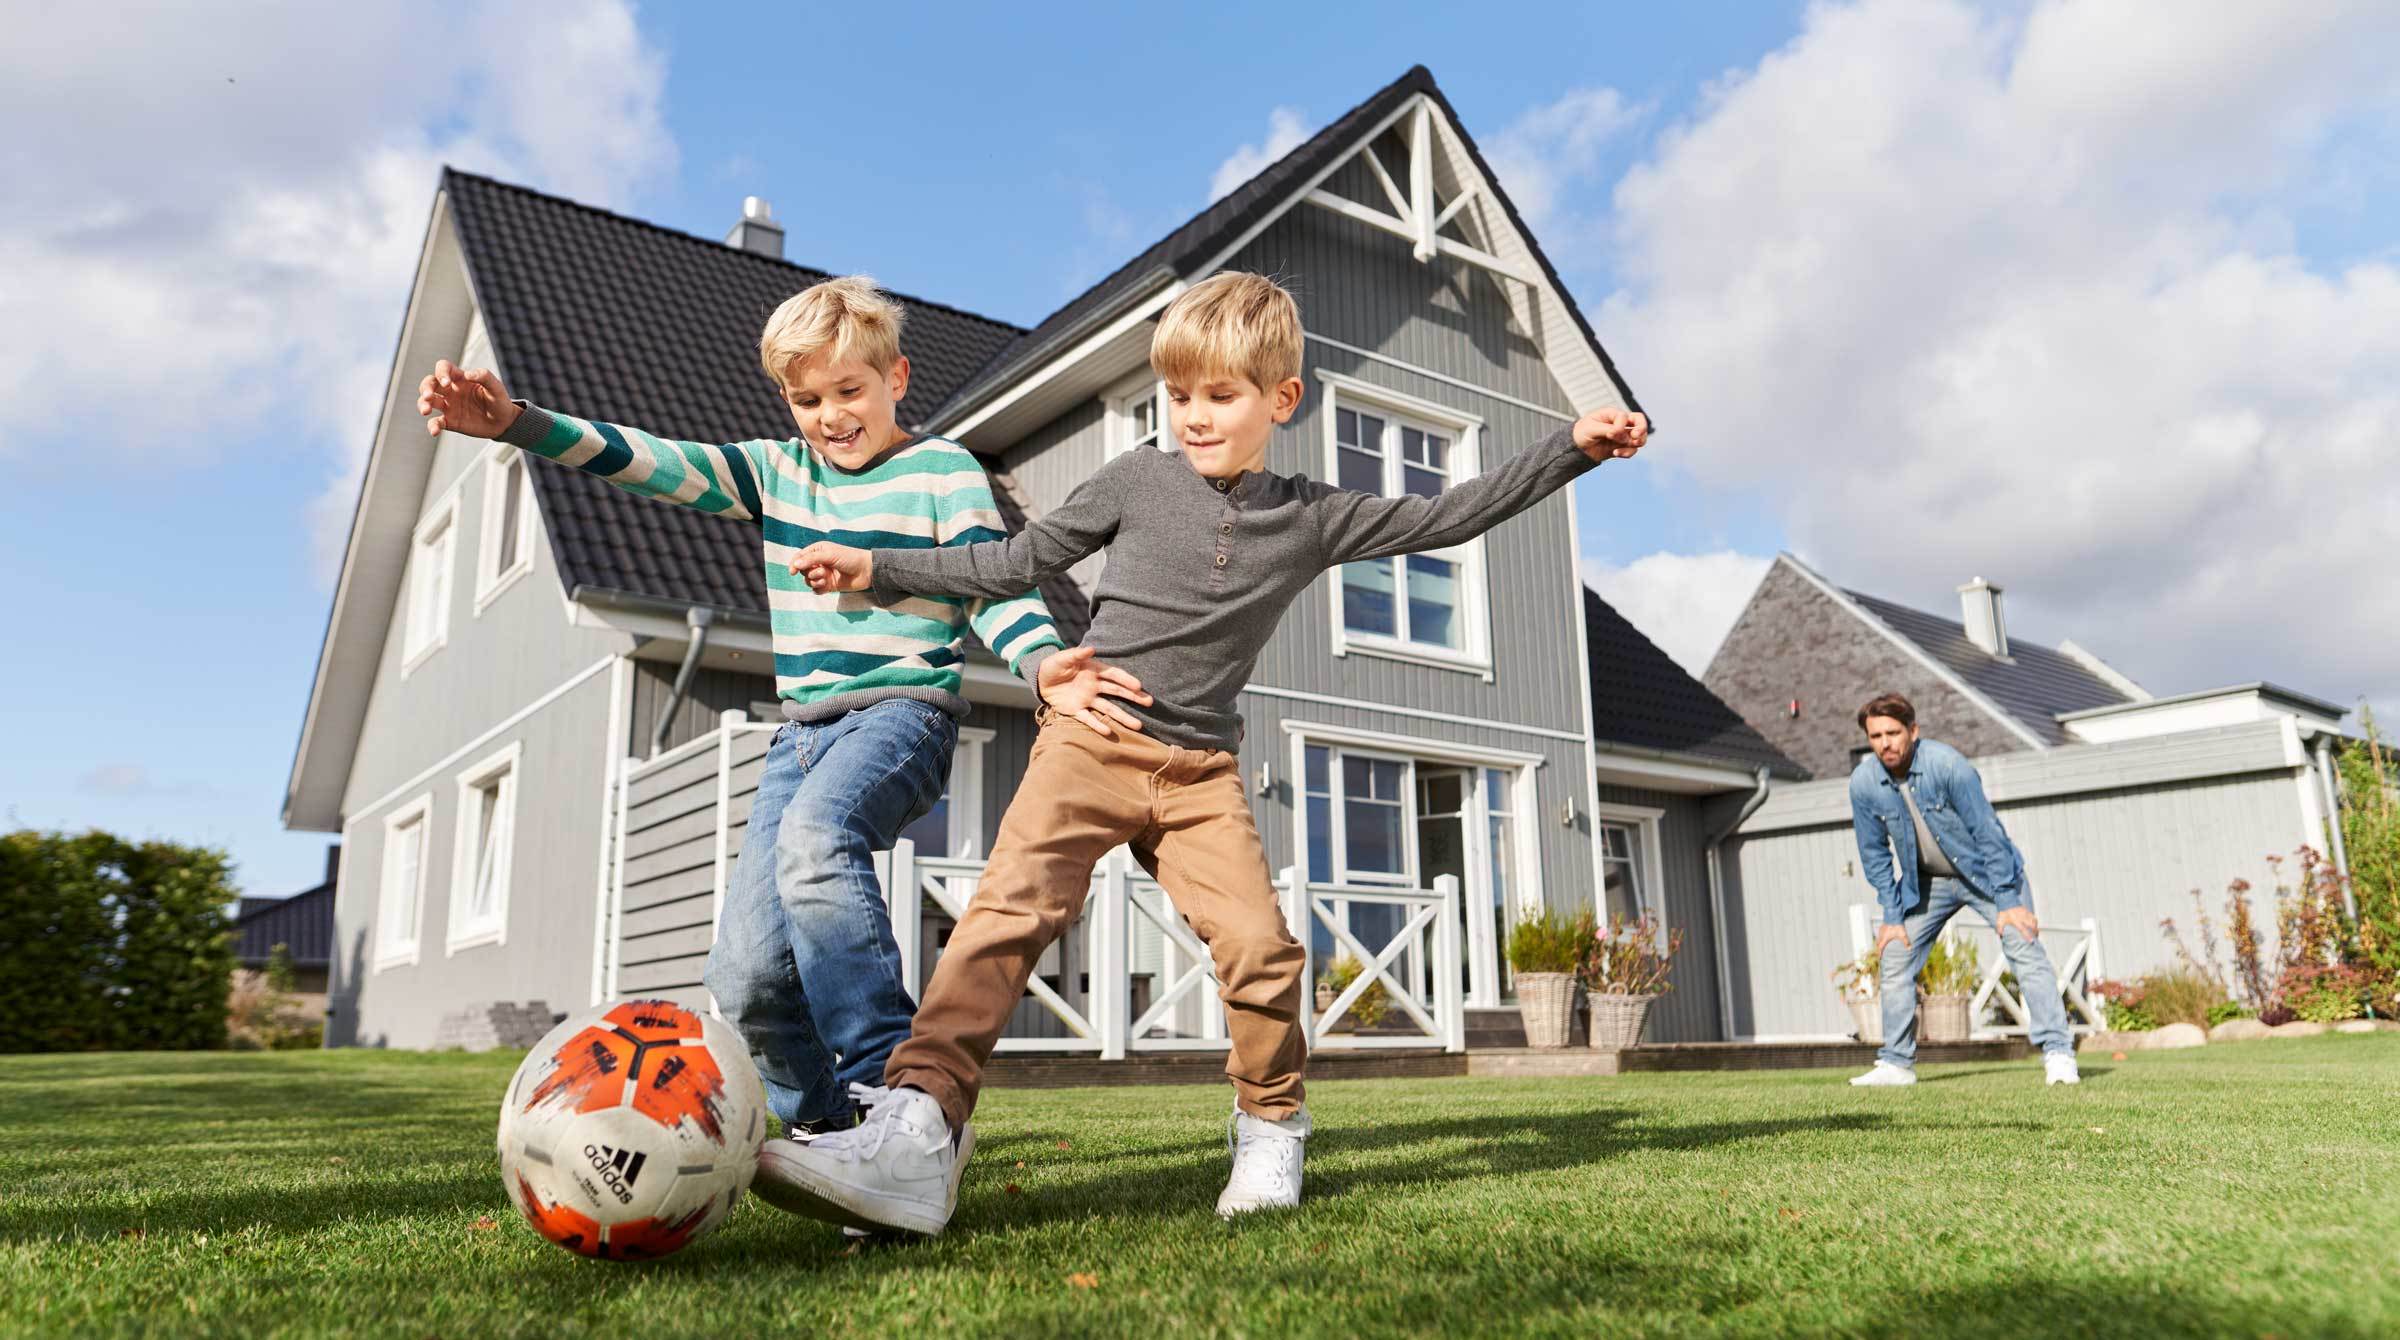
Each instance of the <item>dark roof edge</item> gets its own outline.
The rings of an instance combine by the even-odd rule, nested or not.
[[[2127,713],[2146,708],[2184,704],[2244,692],[2253,692],[2294,705],[2310,709],[2339,721],[2350,713],[2348,709],[2329,701],[2266,681],[2260,680],[2056,714],[2054,718],[2062,723]]]
[[[1778,763],[1769,764],[1684,750],[1670,750],[1594,738],[1592,747],[1596,756],[1614,755],[1689,765],[1738,775],[1746,780],[1753,780],[1762,767],[1776,778],[1795,781],[1814,780],[1810,775],[1776,751]]]
[[[640,613],[669,614],[679,618],[692,608],[705,608],[729,622],[764,628],[772,625],[768,613],[751,609],[717,605],[695,600],[671,600],[639,593],[579,584],[568,594],[571,602]]]
[[[657,223],[519,184],[445,165],[442,170],[445,190],[450,177],[461,177],[516,192],[648,230],[681,241],[747,257],[757,262],[815,274],[831,275],[835,272],[801,264],[784,257],[768,256]],[[1028,328],[948,303],[928,299],[886,288],[885,293],[910,305],[933,308],[1019,334],[1027,333]]]

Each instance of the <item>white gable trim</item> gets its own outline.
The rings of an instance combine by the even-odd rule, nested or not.
[[[437,453],[430,450],[388,450],[393,433],[416,431],[410,369],[461,349],[474,305],[445,191],[436,195],[361,486],[282,809],[286,828],[331,832],[342,826],[341,799],[406,569],[410,542]]]
[[[2047,750],[2053,746],[2035,735],[2011,714],[1927,653],[1914,642],[1894,629],[1788,552],[1779,553],[1777,561],[1787,565],[1843,609],[1886,638],[1910,657],[1974,704],[2034,750]]]

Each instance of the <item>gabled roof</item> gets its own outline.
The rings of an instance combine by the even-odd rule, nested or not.
[[[1850,598],[1932,660],[1969,685],[2047,745],[2075,742],[2058,719],[2060,714],[2127,703],[2134,700],[2073,659],[2053,649],[2012,637],[2005,659],[1986,652],[1967,636],[1963,623],[1851,590]]]
[[[1752,769],[1765,767],[1778,776],[1800,780],[1809,774],[1774,748],[1726,704],[1684,670],[1588,586],[1582,591],[1590,663],[1593,739],[1603,750],[1612,743],[1731,763]]]
[[[793,425],[757,364],[758,334],[775,305],[828,274],[451,168],[442,180],[477,303],[512,394],[577,416],[628,424],[673,437],[714,442],[790,437]],[[546,467],[533,472],[540,508],[567,589],[764,614],[768,600],[754,527],[634,497],[577,470]],[[1013,325],[897,293],[908,314],[904,343],[913,368],[909,405],[936,405],[1022,332]],[[1057,596],[1071,610],[1081,610],[1081,595],[1062,581]],[[1023,518],[1013,498],[1001,510]]]
[[[1510,223],[1525,237],[1530,252],[1629,409],[1641,408],[1578,307],[1566,295],[1565,286],[1425,66],[1416,65],[1314,135],[1009,343],[933,414],[931,422],[950,423],[1072,345],[1077,338],[1170,281],[1194,279],[1240,237],[1289,204],[1296,193],[1339,163],[1369,129],[1383,122],[1411,98],[1423,94],[1441,109],[1476,167],[1490,184]]]

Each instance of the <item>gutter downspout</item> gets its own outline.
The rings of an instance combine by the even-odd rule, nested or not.
[[[2328,734],[2319,734],[2316,743],[2316,757],[2318,780],[2326,808],[2329,842],[2337,873],[2341,876],[2346,914],[2355,923],[2357,915],[2342,827],[2335,766],[2332,759],[2331,740]]]
[[[1722,842],[1743,825],[1765,802],[1771,789],[1771,773],[1763,766],[1757,770],[1755,788],[1737,815],[1721,829],[1707,837],[1705,859],[1711,910],[1721,1036],[1726,1041],[1732,1041],[1732,997],[1729,973],[1729,956],[1720,854]]]
[[[686,611],[686,619],[692,634],[669,697],[655,725],[649,757],[655,758],[662,750],[676,712],[684,700],[708,640],[709,630],[714,620],[715,611],[709,607],[691,606]]]

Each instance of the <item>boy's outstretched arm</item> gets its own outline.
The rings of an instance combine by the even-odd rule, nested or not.
[[[744,521],[758,522],[762,511],[757,483],[762,464],[757,443],[709,444],[659,438],[641,430],[573,418],[509,398],[498,374],[490,369],[462,370],[445,358],[421,383],[417,406],[433,436],[445,431],[501,441],[584,470],[628,491]]]
[[[1501,466],[1429,498],[1415,495],[1388,498],[1317,484],[1311,502],[1319,511],[1325,567],[1396,554],[1442,548],[1465,542],[1527,508],[1603,460],[1632,457],[1647,441],[1647,417],[1642,414],[1613,408],[1593,411]]]
[[[1114,537],[1121,516],[1117,489],[1126,457],[1118,457],[1086,480],[1058,507],[1013,536],[976,543],[918,550],[885,548],[871,551],[825,542],[808,545],[792,558],[789,569],[818,591],[868,591],[885,604],[910,594],[1003,599],[1023,594],[1105,546]]]

